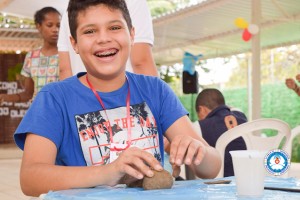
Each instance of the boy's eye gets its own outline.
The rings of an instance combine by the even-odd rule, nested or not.
[[[119,26],[113,26],[109,29],[114,30],[118,30],[122,28]]]
[[[85,31],[84,30],[84,34],[91,34],[95,32],[94,30],[90,29]]]

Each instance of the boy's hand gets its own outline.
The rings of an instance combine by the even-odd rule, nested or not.
[[[172,171],[173,169],[172,176],[176,178],[180,175],[181,170],[180,166],[174,165],[172,165]]]
[[[115,182],[111,184],[114,185],[118,184],[125,175],[131,177],[130,180],[135,181],[133,180],[141,179],[145,176],[151,177],[154,175],[152,169],[159,171],[163,170],[163,169],[159,161],[150,153],[146,151],[140,149],[136,147],[131,147],[122,152],[119,156],[115,161],[111,163],[113,165],[115,172],[113,173],[117,175],[117,177],[111,179],[115,181]]]
[[[205,145],[201,143],[201,141],[192,138],[192,137],[185,135],[178,135],[173,139],[171,143],[170,156],[170,163],[179,166],[183,164],[190,165],[192,164],[199,165],[204,157],[206,153],[206,147]]]

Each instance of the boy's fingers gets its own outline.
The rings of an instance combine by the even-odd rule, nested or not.
[[[136,179],[136,178],[131,176],[127,174],[125,174],[121,180],[120,183],[123,184],[129,184],[138,180],[140,179]]]
[[[188,148],[188,150],[185,157],[184,164],[188,165],[192,164],[193,161],[196,156],[195,154],[197,153],[197,149],[199,148],[195,142],[196,141],[192,142],[191,142]]]
[[[176,178],[177,177],[178,177],[181,171],[181,170],[180,166],[174,165],[172,165],[172,167],[173,171],[172,176]]]
[[[129,165],[126,165],[124,168],[125,173],[134,178],[138,179],[142,179],[144,176],[144,175],[134,168]]]
[[[139,156],[142,160],[143,161],[148,165],[149,165],[148,169],[149,167],[156,170],[156,171],[160,171],[164,169],[163,168],[158,160],[150,153],[146,151],[142,150],[139,149]],[[148,174],[150,172],[147,170],[148,172],[144,174]],[[145,171],[145,168],[144,168],[141,170]],[[144,166],[146,166],[145,163]],[[150,171],[153,173],[151,170]]]
[[[177,155],[178,148],[180,144],[180,139],[176,139],[179,137],[176,138],[175,137],[171,143],[170,152],[170,162],[171,164],[175,164],[175,160]]]
[[[190,148],[190,147],[192,140],[183,140],[180,142],[180,146],[178,146],[177,153],[175,157],[175,164],[179,166],[183,164],[184,160],[187,155]],[[192,148],[191,151],[190,155],[191,154],[195,154],[195,150],[194,149],[194,153],[192,152],[193,150]],[[190,156],[190,160],[192,160],[193,156]]]
[[[194,164],[198,165],[202,162],[205,152],[205,148],[201,142],[197,140],[191,138],[189,139],[184,139],[177,137],[179,138],[174,138],[174,139],[171,144],[170,163],[179,166],[183,164],[189,165],[193,163]]]
[[[135,169],[137,170],[144,175],[149,176],[147,177],[151,177],[155,174],[153,172],[148,165],[145,164],[144,160],[140,159],[135,159],[134,163],[133,164]]]
[[[183,136],[179,136],[175,138],[174,138],[171,144],[170,157],[170,162],[171,164],[175,164],[179,166],[183,163],[183,160],[186,155],[187,150],[189,147],[191,140],[185,138],[185,136],[181,135]]]
[[[195,165],[199,165],[202,161],[206,153],[206,147],[202,145],[198,148],[197,153],[195,157],[194,162]]]

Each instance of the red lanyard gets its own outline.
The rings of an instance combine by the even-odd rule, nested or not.
[[[130,147],[131,143],[131,138],[130,113],[130,91],[129,82],[127,77],[126,75],[126,79],[128,86],[128,91],[126,101],[127,122],[128,135],[126,136],[128,137],[127,146],[124,148],[120,148],[114,147],[113,151],[114,150],[119,151],[124,150]],[[86,80],[90,88],[93,92],[103,109],[105,113],[107,120],[109,121],[108,115],[107,114],[106,109],[102,100],[99,95],[96,91],[92,85],[89,81],[88,79],[88,75],[86,73]],[[113,143],[113,135],[112,128],[109,122],[108,125],[108,129],[110,136],[110,143]]]

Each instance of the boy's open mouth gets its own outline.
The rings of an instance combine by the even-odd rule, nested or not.
[[[108,57],[116,55],[118,51],[117,49],[112,49],[108,50],[96,53],[95,55],[98,57],[102,57],[100,58],[104,57]]]

